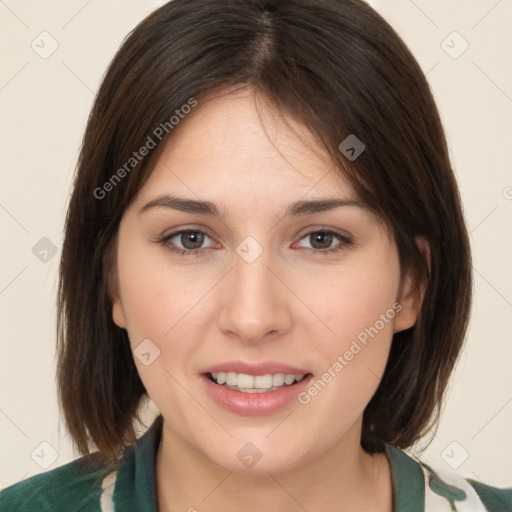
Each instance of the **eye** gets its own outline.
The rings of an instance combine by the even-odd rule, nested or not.
[[[161,245],[166,247],[168,250],[181,253],[183,255],[192,255],[190,254],[198,255],[203,253],[209,247],[202,247],[206,239],[210,239],[215,245],[215,243],[207,234],[202,231],[193,229],[187,229],[174,232],[167,235],[164,238],[157,240]]]
[[[300,240],[309,240],[311,247],[304,247],[315,253],[328,254],[342,250],[354,242],[346,236],[331,230],[318,230],[316,231],[312,231],[303,236]],[[338,241],[333,247],[332,243]]]

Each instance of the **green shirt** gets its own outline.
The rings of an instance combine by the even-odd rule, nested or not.
[[[31,477],[0,491],[0,512],[157,512],[155,473],[156,456],[162,431],[162,418],[160,414],[150,427],[130,449],[117,471],[109,472],[102,467],[93,455],[85,456],[52,470]],[[512,489],[500,489],[452,474],[436,472],[426,465],[393,446],[386,444],[386,452],[391,468],[393,484],[394,503],[393,512],[512,512]],[[197,504],[197,510],[201,510],[201,505]],[[189,510],[194,510],[193,503]]]

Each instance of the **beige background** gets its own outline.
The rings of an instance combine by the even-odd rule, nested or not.
[[[1,228],[0,275],[0,336],[2,347],[0,361],[0,488],[43,471],[43,466],[50,470],[75,458],[59,419],[55,386],[54,336],[56,279],[66,204],[80,141],[91,104],[105,68],[124,37],[147,13],[164,2],[125,0],[22,1],[8,0],[0,3],[0,44],[2,59],[0,71],[1,152],[0,221]],[[512,177],[512,70],[509,57],[512,46],[512,6],[510,0],[449,1],[375,0],[373,4],[404,38],[428,76],[442,114],[462,194],[474,252],[476,298],[466,350],[458,366],[439,430],[422,458],[434,466],[498,486],[512,485],[512,277],[511,273]],[[49,239],[57,251],[35,255],[31,249],[44,237]],[[39,55],[52,49],[52,44],[59,47],[45,59]]]

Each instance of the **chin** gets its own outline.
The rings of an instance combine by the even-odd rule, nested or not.
[[[257,440],[251,441],[245,440],[239,443],[229,443],[229,446],[221,447],[221,451],[217,453],[208,453],[208,451],[203,452],[206,457],[216,464],[227,470],[242,474],[254,475],[271,473],[274,474],[285,472],[296,468],[301,465],[305,454],[299,454],[296,446],[288,446],[284,449],[283,443],[270,443],[263,438],[261,441]],[[235,456],[228,456],[231,452]]]

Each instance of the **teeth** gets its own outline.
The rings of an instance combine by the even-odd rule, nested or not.
[[[258,385],[257,380],[261,377],[255,377],[257,378],[253,377],[255,376],[239,373],[236,379],[236,385],[240,388],[246,388],[263,387]],[[255,384],[255,380],[256,382],[256,387]]]
[[[279,390],[283,385],[291,385],[296,382],[300,382],[304,378],[305,374],[289,374],[279,373],[254,376],[246,374],[233,372],[213,372],[211,374],[214,380],[219,384],[232,389],[249,393],[254,393]]]
[[[274,374],[272,377],[272,385],[277,387],[283,385],[285,381],[285,374],[283,373],[277,373],[279,374]]]
[[[286,374],[284,378],[284,380],[285,384],[290,385],[295,381],[295,375],[287,374]]]
[[[228,372],[226,376],[226,384],[236,386],[237,384],[237,374],[234,372]]]
[[[256,376],[254,379],[254,386],[250,386],[255,387],[259,389],[270,389],[272,386],[273,382],[273,378],[271,374],[266,374],[268,375]]]

